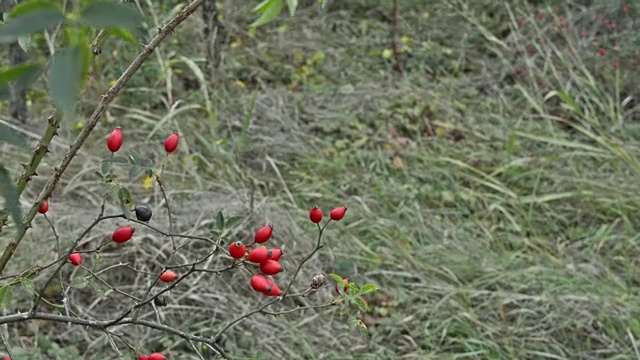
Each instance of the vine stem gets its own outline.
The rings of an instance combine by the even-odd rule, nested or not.
[[[0,257],[0,276],[4,271],[8,262],[12,258],[37,212],[39,207],[51,194],[71,162],[84,144],[102,116],[124,86],[160,43],[173,32],[175,28],[197,10],[205,0],[193,0],[159,30],[158,34],[148,43],[128,67],[112,87],[106,91],[83,129],[76,139],[66,152],[63,158],[54,168],[52,175],[41,192],[42,197],[34,203],[26,215],[22,224],[17,224],[13,238]]]

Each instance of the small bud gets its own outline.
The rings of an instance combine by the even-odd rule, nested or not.
[[[325,276],[322,274],[321,274],[314,276],[312,279],[310,286],[312,289],[316,290],[323,286],[325,282]]]

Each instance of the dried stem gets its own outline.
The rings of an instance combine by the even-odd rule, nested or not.
[[[176,27],[197,10],[204,0],[194,0],[183,8],[177,15],[161,28],[156,36],[150,41],[133,61],[116,82],[102,97],[100,102],[89,119],[82,131],[67,151],[62,159],[55,167],[52,175],[41,192],[41,198],[37,200],[26,215],[23,224],[17,224],[15,234],[11,242],[8,244],[0,258],[0,275],[3,273],[8,262],[15,253],[38,209],[42,202],[50,196],[65,171],[91,133],[108,107],[128,81],[141,66],[154,50],[167,36],[173,32]]]
[[[390,33],[391,37],[391,44],[394,61],[393,69],[400,74],[404,73],[404,70],[401,58],[400,53],[398,42],[398,20],[399,16],[398,11],[398,0],[392,0],[391,23]]]

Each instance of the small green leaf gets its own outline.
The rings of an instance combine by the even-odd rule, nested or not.
[[[293,17],[295,15],[298,4],[298,0],[287,0],[287,5],[289,10],[290,16],[292,16]]]
[[[5,200],[5,205],[12,217],[15,223],[21,226],[22,222],[22,212],[19,201],[19,195],[16,189],[13,181],[8,171],[0,164],[0,190]]]
[[[127,188],[123,187],[120,187],[118,191],[118,198],[120,207],[123,212],[124,215],[128,220],[129,216],[130,211],[131,213],[131,208],[133,204],[133,200],[130,193]]]
[[[18,37],[18,43],[20,47],[24,52],[28,53],[31,43],[31,35],[29,34],[27,35],[25,35]]]
[[[243,221],[243,217],[239,216],[233,216],[231,217],[226,219],[225,221],[225,225],[226,227],[231,229],[238,225]]]
[[[281,12],[284,5],[284,0],[271,0],[257,11],[262,13],[260,17],[253,23],[249,26],[256,28],[260,26],[264,25],[276,19]]]
[[[0,42],[11,42],[22,36],[28,35],[35,32],[41,31],[61,23],[65,18],[64,13],[55,5],[49,2],[41,1],[33,1],[18,5],[12,12],[8,21],[0,26]]]
[[[129,170],[128,175],[130,180],[133,180],[138,177],[138,176],[142,171],[144,169],[137,165],[133,165]]]
[[[104,159],[101,163],[101,172],[103,176],[104,177],[110,174],[110,173],[112,166],[111,161],[110,163],[109,159]]]
[[[142,25],[144,18],[135,6],[128,5],[112,1],[99,0],[92,2],[80,12],[80,20],[90,27],[100,29],[105,28],[122,27],[131,29],[135,29]]]
[[[34,289],[33,282],[28,278],[20,278],[20,282],[23,287],[31,294],[35,294],[36,292]]]
[[[360,294],[362,295],[374,292],[378,290],[379,288],[378,286],[371,284],[365,284],[360,288],[359,293]]]
[[[216,216],[215,223],[215,228],[218,230],[223,230],[225,225],[225,221],[224,216],[221,211],[219,211]]]
[[[55,54],[49,68],[48,77],[48,83],[51,97],[55,105],[66,114],[73,113],[77,97],[81,88],[81,81],[84,76],[83,71],[84,66],[83,53],[79,45],[58,50]]]
[[[140,46],[140,43],[130,31],[124,28],[119,27],[115,27],[113,28],[108,28],[106,31],[107,34],[111,34],[136,47]]]
[[[102,160],[105,161],[109,161],[113,164],[129,164],[129,160],[127,157],[121,156],[114,156],[113,158]]]
[[[29,148],[26,142],[22,138],[20,134],[8,126],[3,123],[0,123],[0,142],[6,142],[15,146],[25,149]]]
[[[72,277],[70,284],[71,287],[74,288],[80,289],[85,287],[89,284],[88,283],[87,279],[83,276],[77,276],[73,278]]]
[[[13,290],[10,284],[7,284],[1,287],[0,288],[0,309],[2,309],[6,308],[10,305],[12,298],[13,294]]]
[[[141,160],[140,156],[138,152],[132,149],[130,152],[130,160],[131,160],[133,164],[141,164]]]
[[[334,279],[337,283],[338,284],[344,284],[343,279],[343,278],[336,274],[329,274],[330,277]]]
[[[355,296],[351,298],[351,301],[356,305],[363,311],[367,311],[368,306],[367,305],[367,304],[363,298],[359,296]]]
[[[20,65],[6,69],[0,70],[0,84],[7,84],[13,81],[19,82],[24,85],[27,85],[34,80],[37,75],[41,72],[37,65],[29,63]]]

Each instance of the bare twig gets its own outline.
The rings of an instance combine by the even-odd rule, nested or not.
[[[8,244],[0,258],[0,276],[3,272],[8,262],[15,253],[38,209],[42,202],[50,196],[65,171],[80,149],[84,144],[104,113],[111,103],[133,75],[141,66],[159,44],[179,25],[193,13],[197,10],[204,0],[194,0],[187,5],[172,19],[161,28],[158,33],[144,48],[123,73],[113,86],[103,95],[101,100],[81,132],[65,154],[63,158],[55,167],[52,175],[41,192],[41,198],[37,200],[26,215],[23,224],[18,224],[12,241]]]
[[[401,58],[400,53],[398,42],[398,16],[399,18],[398,9],[398,0],[392,0],[391,26],[390,32],[391,38],[392,51],[394,60],[394,70],[400,74],[404,73],[404,70]]]

